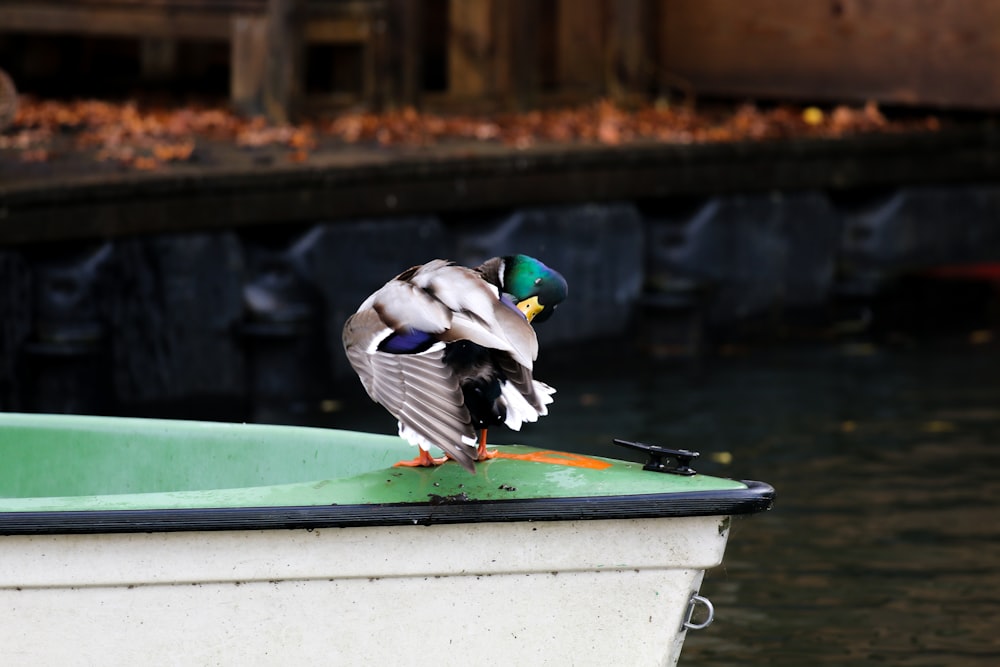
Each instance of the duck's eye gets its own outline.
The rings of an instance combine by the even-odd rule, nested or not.
[[[540,278],[536,278],[534,282],[534,285],[538,286],[538,285],[542,284],[542,279]]]

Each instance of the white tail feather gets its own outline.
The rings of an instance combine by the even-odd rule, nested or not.
[[[556,392],[552,387],[537,381],[533,381],[533,387],[536,400],[543,406],[537,411],[528,401],[512,384],[504,382],[501,387],[501,398],[506,407],[505,425],[512,430],[518,431],[524,422],[536,422],[539,417],[547,414],[547,410],[544,406],[554,402],[551,395]]]
[[[399,436],[408,441],[411,445],[415,445],[428,452],[432,446],[440,448],[436,444],[431,442],[426,438],[411,428],[399,421],[398,426]],[[462,435],[461,442],[471,447],[476,447],[478,443],[475,438]]]

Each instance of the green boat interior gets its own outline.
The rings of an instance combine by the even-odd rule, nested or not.
[[[474,475],[452,462],[431,468],[392,467],[394,462],[414,457],[414,448],[398,437],[318,428],[105,417],[0,413],[0,533],[27,530],[16,514],[31,514],[46,524],[46,514],[59,515],[61,524],[88,513],[211,510],[213,521],[232,518],[222,510],[254,509],[268,525],[296,524],[304,515],[290,513],[316,508],[333,525],[352,525],[372,519],[389,523],[476,520],[529,520],[573,517],[594,518],[756,512],[770,505],[774,489],[758,482],[744,482],[696,474],[665,474],[642,469],[644,464],[520,446],[499,446],[497,458],[479,463]],[[142,514],[123,521],[116,529],[158,529],[146,519],[162,517]],[[267,508],[284,508],[287,512],[266,514]],[[501,507],[500,514],[482,508],[487,505]]]

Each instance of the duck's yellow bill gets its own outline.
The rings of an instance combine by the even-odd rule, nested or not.
[[[534,296],[517,303],[517,307],[525,316],[530,323],[534,317],[544,310],[544,306],[540,304],[537,296]]]

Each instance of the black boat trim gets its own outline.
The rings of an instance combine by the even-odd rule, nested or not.
[[[486,500],[468,500],[446,497],[422,503],[272,507],[158,509],[28,512],[0,512],[0,535],[83,534],[156,532],[296,529],[343,527],[418,525],[530,521],[556,521],[739,515],[763,512],[771,508],[776,494],[772,486],[759,481],[743,481],[747,488],[743,489],[615,496]]]

